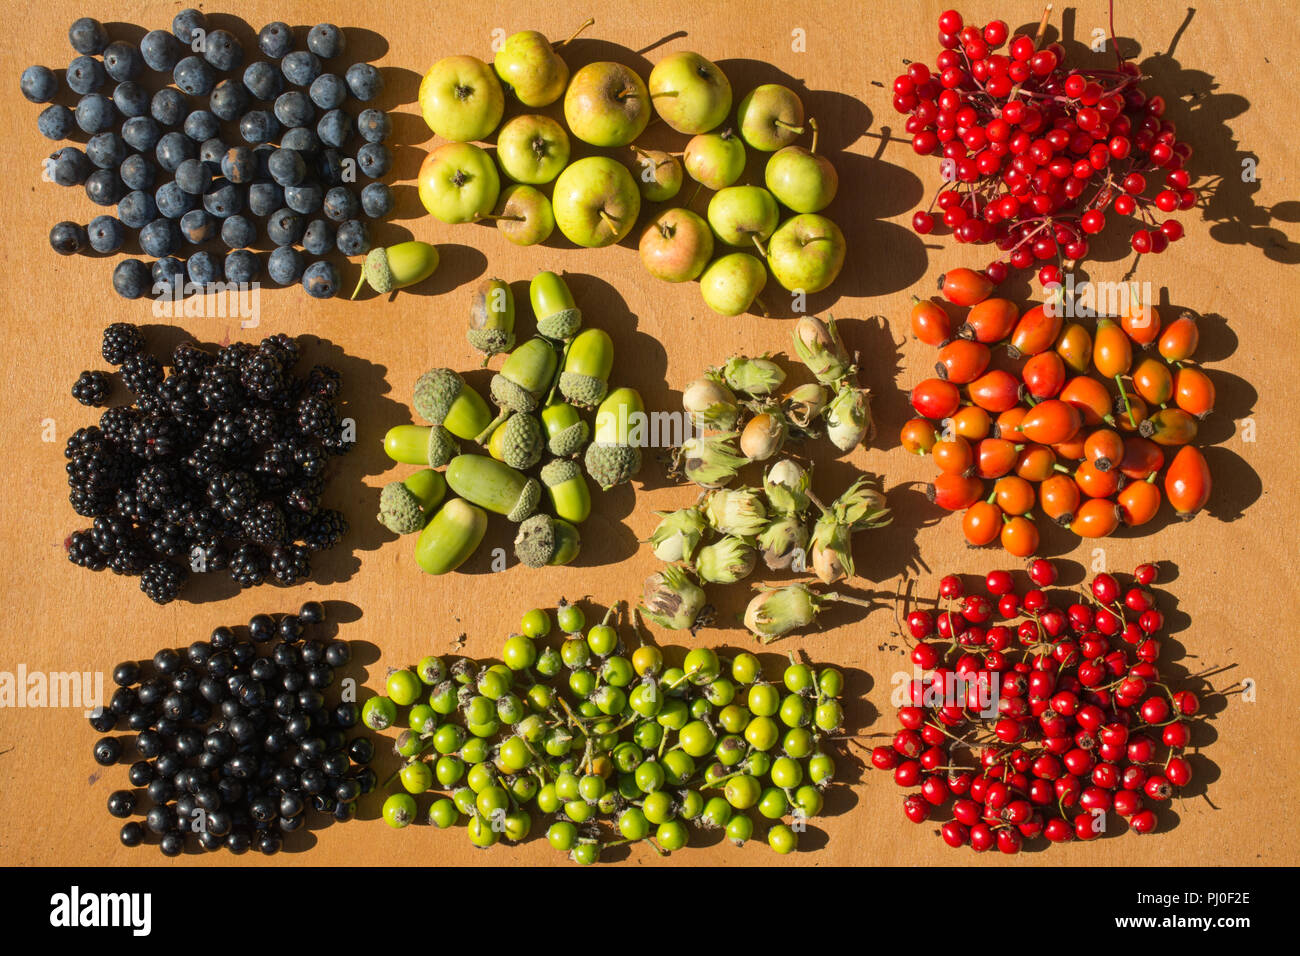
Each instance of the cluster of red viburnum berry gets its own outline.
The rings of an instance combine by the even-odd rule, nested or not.
[[[1143,92],[1139,67],[1118,55],[1117,70],[1070,69],[1065,64],[1065,48],[1057,42],[1042,47],[1027,33],[1010,38],[1007,23],[995,20],[982,27],[964,25],[961,14],[949,9],[939,19],[941,50],[933,72],[923,62],[913,62],[893,82],[893,108],[908,116],[906,126],[917,154],[943,156],[945,182],[928,211],[915,212],[912,223],[916,233],[931,234],[939,217],[959,243],[995,243],[1001,254],[985,270],[998,283],[1010,269],[1026,269],[1038,264],[1041,283],[1061,282],[1060,261],[1087,258],[1090,237],[1106,228],[1108,213],[1139,220],[1129,242],[1137,253],[1159,253],[1184,235],[1181,223],[1164,215],[1194,207],[1196,200],[1185,165],[1192,147],[1176,138],[1175,124],[1164,118],[1165,100]]]
[[[917,824],[946,811],[940,834],[949,846],[1017,853],[1025,840],[1091,840],[1114,828],[1117,817],[1136,833],[1150,833],[1159,825],[1155,809],[1191,780],[1192,766],[1182,752],[1190,743],[1190,720],[1200,708],[1196,694],[1169,689],[1157,669],[1164,620],[1148,587],[1157,577],[1156,564],[1140,565],[1127,589],[1111,574],[1098,574],[1084,598],[1060,610],[1044,589],[1057,581],[1053,563],[1039,558],[1028,566],[1031,588],[1018,592],[1013,575],[1005,569],[988,574],[982,592],[967,594],[955,574],[941,579],[937,612],[915,609],[906,619],[906,633],[915,640],[910,659],[925,676],[910,683],[907,702],[897,710],[901,728],[890,744],[872,749],[872,766],[893,772],[897,784],[911,791],[903,800],[904,815]]]

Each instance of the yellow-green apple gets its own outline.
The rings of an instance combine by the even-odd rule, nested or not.
[[[684,164],[688,174],[707,189],[718,190],[734,184],[741,176],[745,168],[746,156],[743,141],[730,129],[717,133],[697,134],[687,144],[684,154]]]
[[[423,79],[419,91],[419,102],[424,119],[434,133],[453,142],[466,142],[484,139],[496,129],[504,111],[504,94],[497,76],[487,64],[473,56],[460,55],[444,58],[433,65]]]
[[[555,220],[550,200],[539,190],[531,185],[517,183],[506,188],[501,194],[500,200],[494,211],[498,229],[511,243],[521,246],[529,246],[544,242],[555,229]]]
[[[708,225],[699,215],[686,209],[674,208],[662,212],[651,221],[642,234],[639,243],[639,255],[647,271],[657,278],[671,282],[689,281],[698,277],[713,254],[714,240]]]
[[[764,84],[754,89],[743,98],[738,108],[737,117],[742,137],[748,145],[761,151],[771,152],[790,144],[804,131],[804,109],[799,97],[787,87],[777,84]]]
[[[555,178],[568,162],[570,154],[569,136],[557,121],[541,114],[527,114],[512,118],[501,127],[497,139],[497,159],[503,172],[515,182],[537,185],[549,182]]]
[[[831,220],[821,215],[811,213],[793,216],[780,225],[768,242],[768,263],[777,281],[787,290],[814,293],[827,288],[838,275],[843,265],[846,251],[845,239],[839,227]]]
[[[473,221],[491,213],[499,195],[500,183],[496,166],[491,157],[479,147],[468,143],[448,143],[426,155],[418,175],[418,189],[421,200],[427,210],[438,219],[451,224]]]
[[[572,163],[560,174],[554,186],[552,202],[557,227],[569,240],[580,246],[600,248],[622,240],[634,226],[640,210],[640,194],[632,175],[624,165],[606,156],[591,156]]]
[[[689,134],[699,134],[713,129],[725,120],[732,104],[732,89],[727,77],[717,66],[697,53],[682,51],[667,56],[652,69],[647,86],[655,109],[663,120],[676,131]]]
[[[766,283],[767,270],[762,261],[753,255],[741,251],[721,257],[710,264],[700,278],[701,291],[705,302],[713,311],[726,316],[736,316],[748,310]]]
[[[798,145],[785,146],[771,156],[765,168],[765,184],[779,201],[796,213],[817,213],[833,202],[838,186],[838,176],[834,167],[826,157],[816,153],[818,134],[815,120],[811,119],[807,122],[812,130],[812,142],[809,148]]]
[[[779,222],[779,211],[774,197],[766,189],[756,186],[732,186],[715,193],[709,203],[707,213],[708,222],[718,240],[730,246],[751,246],[756,244],[762,250],[762,242],[772,235]]]
[[[611,62],[595,62],[582,67],[570,81],[564,100],[565,119],[572,134],[580,140],[595,146],[610,148],[628,145],[640,135],[648,123],[652,110],[646,85],[635,72],[622,64]]]
[[[649,150],[633,145],[632,148],[636,155],[636,177],[644,200],[651,202],[666,202],[676,196],[683,184],[683,173],[680,161],[674,155],[662,150]]]

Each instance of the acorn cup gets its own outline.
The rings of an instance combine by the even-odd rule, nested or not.
[[[689,629],[693,632],[706,622],[708,609],[704,592],[692,579],[688,571],[679,565],[669,565],[646,578],[639,611],[662,627],[672,630]]]
[[[421,530],[425,525],[431,512],[441,503],[446,494],[447,486],[444,477],[438,472],[428,469],[421,469],[403,480],[389,483],[381,490],[378,521],[395,534],[408,534]]]
[[[364,285],[368,283],[373,290],[382,295],[417,284],[430,277],[436,270],[439,264],[439,254],[436,246],[417,240],[411,240],[385,248],[374,248],[367,254],[358,283],[351,297],[354,301]]]
[[[870,402],[870,390],[844,381],[839,384],[835,395],[825,410],[824,417],[827,427],[827,437],[841,452],[848,452],[870,438],[874,425],[871,415]]]
[[[498,372],[491,381],[490,389],[494,400],[500,408],[499,414],[475,438],[482,445],[497,427],[513,412],[532,412],[537,408],[541,397],[551,386],[558,363],[554,349],[546,339],[534,337],[516,347],[509,355]]]
[[[569,564],[580,551],[580,537],[576,528],[567,521],[555,519],[543,512],[531,516],[520,524],[514,543],[516,558],[529,567],[536,568]]]
[[[558,518],[576,524],[584,522],[591,512],[591,499],[589,487],[579,465],[570,459],[558,458],[551,461],[541,469],[540,476],[553,510]]]
[[[587,446],[584,461],[587,472],[604,491],[629,480],[641,469],[642,457],[638,443],[644,440],[645,406],[636,389],[624,387],[611,392],[598,407],[592,444]],[[641,426],[639,435],[636,420],[639,416]]]
[[[596,407],[604,398],[608,389],[607,381],[613,366],[613,344],[608,334],[601,328],[589,328],[579,333],[571,342],[566,350],[563,369],[559,381],[559,390],[570,403],[587,408]]]
[[[542,408],[540,415],[546,436],[547,450],[556,457],[569,458],[577,456],[586,445],[590,437],[590,427],[572,404],[560,402],[548,404]]]
[[[827,323],[813,316],[803,316],[796,323],[792,335],[796,352],[800,359],[820,383],[833,386],[842,379],[848,377],[854,369],[840,338],[832,316]]]
[[[706,375],[689,383],[683,391],[682,404],[692,423],[696,428],[729,432],[737,425],[741,410],[734,394],[723,382]]]
[[[521,471],[529,469],[540,460],[545,445],[540,424],[534,416],[521,412],[514,412],[494,430],[487,446],[489,453],[493,458]]]
[[[871,602],[832,592],[819,595],[802,583],[776,588],[764,585],[755,586],[760,592],[749,602],[743,617],[744,626],[763,643],[769,643],[791,632],[809,627],[828,603],[840,602],[853,604],[869,609],[873,607]]]
[[[709,373],[735,392],[742,392],[752,397],[761,398],[770,395],[784,383],[786,373],[773,361],[765,355],[755,358],[740,355],[728,359],[720,369],[711,369]]]
[[[484,353],[484,366],[492,355],[508,351],[515,346],[515,305],[513,293],[508,283],[500,279],[490,278],[480,283],[475,291],[471,306],[470,321],[467,338],[472,347]]]
[[[545,271],[535,276],[530,284],[529,294],[530,302],[536,321],[537,334],[546,338],[557,341],[564,341],[573,337],[581,326],[581,310],[577,308],[571,293],[563,279],[553,272]]]
[[[487,456],[474,454],[462,454],[451,460],[446,471],[446,481],[451,490],[473,504],[502,515],[517,523],[532,515],[540,502],[541,488],[536,479],[527,476],[505,464]]]
[[[487,515],[482,509],[458,497],[445,503],[424,528],[416,544],[415,555],[417,563],[426,573],[437,575],[448,573],[463,564],[476,550],[484,538],[487,527]]]
[[[690,562],[708,527],[708,522],[699,508],[692,507],[670,512],[655,512],[662,519],[647,540],[652,546],[652,551],[659,560],[666,562],[685,561]]]
[[[427,465],[432,468],[443,468],[459,451],[458,445],[447,429],[439,425],[430,426],[400,425],[389,429],[384,438],[385,453],[396,462],[410,464]]]
[[[425,373],[417,380],[414,391],[413,406],[418,415],[433,425],[440,425],[459,438],[473,441],[487,427],[492,417],[486,402],[474,389],[468,386],[457,372],[448,368],[435,368]]]
[[[714,435],[697,436],[687,439],[676,452],[676,466],[689,480],[703,488],[710,489],[723,487],[735,478],[741,468],[750,461],[738,452],[734,441],[740,436],[735,431]]]

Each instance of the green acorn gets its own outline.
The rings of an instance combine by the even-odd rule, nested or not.
[[[428,574],[440,575],[455,569],[471,556],[482,541],[487,529],[487,517],[483,510],[459,498],[452,498],[438,511],[425,527],[416,544],[415,555],[418,566]]]
[[[673,630],[694,629],[702,622],[706,608],[706,597],[703,591],[691,578],[687,570],[677,565],[669,565],[646,578],[640,611],[662,627]]]
[[[441,503],[446,493],[446,481],[440,473],[429,469],[422,469],[409,476],[405,480],[388,483],[381,491],[378,521],[395,534],[407,534],[421,530],[426,523],[429,513]]]
[[[554,349],[546,339],[534,337],[516,347],[505,360],[500,371],[493,377],[490,387],[493,398],[501,410],[497,418],[481,431],[478,439],[482,444],[511,411],[533,412],[538,406],[539,400],[551,386],[558,362]]]
[[[400,425],[392,427],[385,435],[384,448],[389,457],[400,463],[427,465],[433,468],[442,468],[459,452],[457,444],[447,429],[439,425],[431,426]]]
[[[603,329],[589,327],[574,338],[566,351],[564,366],[559,382],[560,391],[568,401],[576,405],[589,408],[597,406],[605,396],[608,388],[607,381],[613,365],[613,342]]]
[[[535,568],[568,564],[576,557],[580,549],[580,537],[576,528],[567,521],[555,519],[543,512],[531,516],[520,524],[514,543],[516,557],[527,566]]]
[[[662,518],[648,540],[656,557],[663,562],[691,561],[696,549],[708,528],[708,524],[702,512],[696,506],[671,512],[655,512]]]
[[[731,584],[751,575],[756,562],[756,550],[743,540],[734,536],[727,535],[715,543],[701,547],[693,565],[702,581],[723,584]]]
[[[369,252],[364,263],[361,276],[351,297],[354,301],[363,285],[367,283],[380,295],[419,283],[432,275],[439,265],[439,254],[436,246],[417,240],[411,240],[385,248],[375,248]]]
[[[719,369],[711,370],[711,374],[721,379],[730,389],[747,394],[753,397],[764,397],[773,393],[785,381],[785,372],[773,361],[766,356],[752,358],[742,355],[731,358]]]
[[[562,341],[572,338],[581,326],[581,311],[576,306],[571,293],[563,279],[553,272],[545,271],[536,275],[530,284],[530,303],[537,322],[537,333],[551,340]]]
[[[723,487],[736,477],[740,468],[748,464],[749,460],[738,453],[735,442],[739,436],[734,432],[693,437],[683,442],[675,456],[683,474],[692,482],[704,488],[714,488]]]
[[[475,291],[471,307],[470,326],[467,332],[467,338],[472,347],[485,354],[484,365],[492,355],[508,351],[514,347],[515,305],[513,293],[509,284],[496,277],[482,281]]]
[[[540,476],[556,515],[563,520],[577,524],[585,520],[589,516],[591,508],[590,492],[581,468],[573,460],[560,458],[551,461],[541,469]]]
[[[515,412],[493,432],[488,444],[489,453],[495,458],[518,470],[527,470],[539,461],[544,447],[541,426],[534,416],[521,412]]]
[[[503,463],[484,455],[462,454],[451,460],[446,471],[446,481],[453,491],[470,502],[495,513],[505,515],[510,521],[519,522],[534,513],[540,500],[541,488],[536,479],[527,476]]]
[[[469,440],[475,439],[491,421],[492,415],[485,401],[474,389],[468,386],[457,372],[448,368],[435,368],[421,375],[415,384],[413,406],[418,415],[434,425],[442,425],[455,436]]]
[[[598,408],[593,442],[587,447],[584,461],[588,473],[604,491],[627,481],[641,469],[640,442],[644,441],[645,417],[644,403],[635,389],[625,387],[617,389],[608,395]]]
[[[792,335],[796,352],[801,360],[821,383],[832,386],[852,372],[853,367],[841,341],[833,316],[826,323],[813,316],[803,316],[796,322]]]
[[[590,439],[590,427],[573,405],[566,403],[551,403],[541,409],[541,420],[546,433],[548,451],[554,456],[567,458],[577,456]]]

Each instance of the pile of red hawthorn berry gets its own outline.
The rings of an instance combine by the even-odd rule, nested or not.
[[[893,82],[893,107],[904,115],[915,153],[942,156],[946,184],[927,210],[914,213],[913,229],[929,235],[937,226],[935,207],[958,243],[995,243],[1002,254],[985,269],[999,283],[1011,268],[1024,269],[1040,263],[1039,278],[1044,285],[1062,280],[1058,259],[1079,260],[1088,257],[1089,237],[1107,227],[1107,213],[1139,219],[1129,241],[1137,253],[1160,253],[1184,234],[1182,224],[1164,214],[1194,208],[1196,200],[1185,165],[1192,147],[1176,138],[1175,124],[1164,118],[1165,100],[1143,92],[1139,67],[1117,52],[1117,70],[1068,68],[1063,45],[1055,42],[1040,48],[1036,38],[1024,33],[1010,38],[1007,23],[996,19],[982,28],[964,23],[960,13],[950,9],[939,17],[940,50],[933,73],[923,62],[913,62]]]
[[[965,594],[961,580],[953,574],[940,580],[938,611],[914,610],[906,618],[906,630],[915,641],[910,660],[926,675],[910,684],[909,702],[897,710],[901,727],[889,746],[875,746],[870,757],[875,768],[892,771],[898,785],[912,791],[903,800],[904,815],[919,824],[946,809],[951,817],[941,827],[942,838],[951,846],[1016,853],[1025,841],[1041,838],[1056,843],[1097,838],[1122,818],[1135,833],[1151,833],[1158,825],[1156,809],[1192,779],[1191,765],[1181,753],[1190,741],[1190,721],[1200,707],[1195,693],[1169,689],[1157,669],[1164,619],[1149,588],[1158,574],[1154,563],[1138,566],[1127,589],[1112,574],[1098,573],[1084,599],[1061,610],[1045,592],[1058,575],[1051,562],[1039,559],[1027,568],[1033,587],[1019,592],[1010,571],[992,571],[984,581],[984,593]]]

